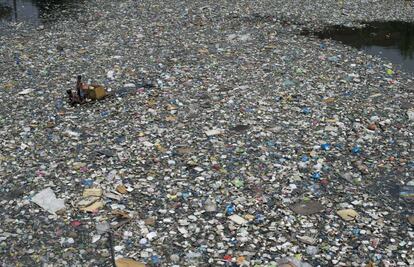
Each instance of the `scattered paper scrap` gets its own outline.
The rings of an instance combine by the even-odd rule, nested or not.
[[[247,221],[243,218],[238,215],[234,214],[234,215],[229,216],[229,219],[236,223],[240,225],[247,223]]]
[[[204,133],[208,136],[213,136],[222,134],[225,131],[221,129],[211,129],[213,130],[209,130]]]

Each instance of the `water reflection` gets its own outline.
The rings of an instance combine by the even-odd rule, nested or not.
[[[84,0],[0,0],[0,21],[11,21],[15,22],[26,21],[35,24],[39,24],[50,21],[56,19],[59,13],[66,13],[69,15],[75,12],[75,7],[79,6]]]
[[[1,20],[12,17],[13,15],[12,13],[13,9],[11,7],[4,5],[0,3],[0,20]]]
[[[364,28],[356,28],[341,26],[334,26],[326,28],[324,31],[316,32],[315,35],[323,39],[329,38],[357,48],[365,50],[368,53],[381,56],[391,61],[396,64],[400,64],[404,70],[414,73],[414,23],[394,21],[387,22],[374,22],[366,23]]]

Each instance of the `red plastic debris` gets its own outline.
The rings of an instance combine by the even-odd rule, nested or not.
[[[232,256],[230,255],[225,255],[223,258],[224,260],[228,262],[231,261],[232,261]]]
[[[72,227],[76,227],[75,228],[80,226],[81,224],[81,222],[77,220],[75,220],[70,223]]]

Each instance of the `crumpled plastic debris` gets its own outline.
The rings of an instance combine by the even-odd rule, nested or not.
[[[287,258],[283,258],[277,261],[278,267],[312,267],[309,263],[303,262],[295,258],[291,257],[285,257]]]
[[[18,95],[26,95],[31,93],[35,91],[34,89],[30,88],[26,89],[25,89],[19,92]]]
[[[31,200],[42,208],[50,213],[55,214],[56,214],[57,211],[65,209],[65,204],[63,199],[58,199],[52,189],[48,187],[42,190],[33,196]]]

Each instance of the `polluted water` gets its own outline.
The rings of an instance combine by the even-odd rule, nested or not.
[[[56,20],[38,25],[24,21],[0,23],[0,267],[32,266],[55,267],[74,266],[161,267],[224,266],[229,267],[414,266],[414,189],[414,95],[412,75],[401,71],[388,61],[337,41],[299,34],[305,28],[316,31],[329,25],[358,24],[358,17],[365,20],[390,19],[412,21],[414,10],[404,9],[399,1],[345,1],[343,16],[336,0],[290,1],[217,1],[87,0],[73,13],[58,12]],[[103,87],[108,96],[98,101],[83,101],[83,94],[100,97]]]
[[[414,74],[414,22],[394,21],[375,21],[373,22],[363,22],[358,26],[335,25],[326,27],[321,31],[316,32],[313,34],[322,39],[330,39],[338,41],[342,43],[362,50],[372,55],[376,55],[392,62],[397,65],[400,65],[403,70]]]
[[[27,22],[36,25],[40,25],[46,22],[53,21],[57,19],[57,14],[69,16],[75,14],[76,7],[80,7],[85,0],[78,0],[74,1],[68,0],[0,0],[0,22]]]

